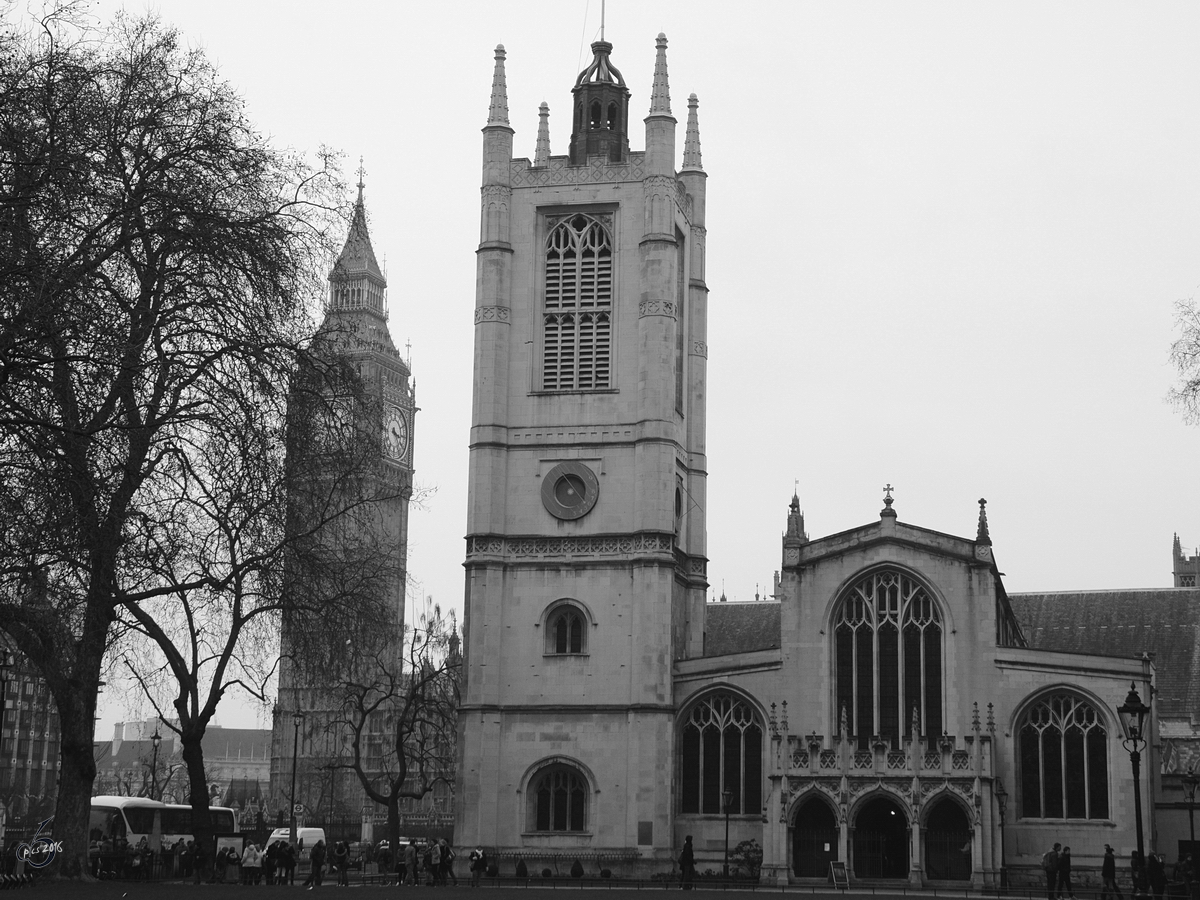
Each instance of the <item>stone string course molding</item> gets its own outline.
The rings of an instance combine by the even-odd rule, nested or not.
[[[559,537],[514,538],[490,535],[472,536],[467,538],[467,557],[482,555],[503,556],[518,559],[570,558],[604,558],[635,554],[664,554],[674,556],[674,536],[669,534],[641,533],[626,535],[610,535]],[[698,561],[703,567],[703,559]]]
[[[584,166],[570,166],[568,156],[551,156],[546,166],[535,166],[526,158],[512,159],[510,167],[512,187],[641,182],[646,176],[644,152],[630,152],[628,163],[612,165],[594,157]],[[693,212],[693,201],[681,181],[675,181],[676,202],[690,222]]]
[[[479,324],[483,322],[495,321],[505,323],[509,323],[511,315],[511,308],[504,306],[484,306],[475,308],[474,317],[474,323]]]

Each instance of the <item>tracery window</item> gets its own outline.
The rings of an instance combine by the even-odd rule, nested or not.
[[[532,807],[532,831],[578,832],[586,830],[587,782],[580,773],[572,767],[560,764],[549,768],[538,775],[531,785]]]
[[[546,654],[582,654],[586,652],[586,621],[582,612],[574,606],[565,603],[553,610],[547,620],[547,637]]]
[[[1021,814],[1027,818],[1059,818],[1104,819],[1109,817],[1108,787],[1107,734],[1101,717],[1093,706],[1077,696],[1063,692],[1040,698],[1023,716],[1019,729],[1019,750],[1022,805]]]
[[[762,812],[762,728],[758,716],[747,701],[728,692],[718,692],[706,696],[692,707],[682,727],[681,796],[683,813],[722,814],[722,791],[729,790],[732,795],[729,813],[737,814]]]
[[[612,247],[609,229],[595,215],[573,214],[553,223],[546,242],[542,360],[542,389],[547,390],[586,390],[605,389],[611,386]]]
[[[943,718],[942,628],[938,606],[928,591],[915,578],[894,569],[874,570],[848,589],[833,615],[836,678],[837,732],[856,736],[863,749],[875,734],[896,748],[902,736],[911,737],[915,726],[920,734],[941,735]]]

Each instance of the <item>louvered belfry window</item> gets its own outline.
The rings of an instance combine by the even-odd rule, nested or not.
[[[542,360],[542,390],[585,391],[611,388],[612,242],[609,228],[598,216],[575,214],[552,220],[546,247]]]

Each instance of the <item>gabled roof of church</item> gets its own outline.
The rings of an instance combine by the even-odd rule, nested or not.
[[[373,250],[366,221],[363,194],[364,184],[360,181],[358,185],[358,195],[355,205],[350,228],[344,246],[334,267],[334,274],[354,275],[365,272],[378,278],[382,281],[384,277]]]
[[[1155,679],[1160,716],[1185,719],[1200,711],[1200,589],[1182,588],[1034,593],[1011,593],[1008,598],[1032,648],[1130,658],[1149,652],[1155,663]]]
[[[776,601],[759,601],[755,602],[712,603],[706,604],[706,614],[704,656],[709,657],[771,649],[777,649],[781,646],[780,635],[780,603]]]

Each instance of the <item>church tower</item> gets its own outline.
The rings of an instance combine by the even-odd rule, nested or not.
[[[682,838],[673,834],[674,663],[702,654],[706,579],[705,416],[706,380],[705,192],[695,95],[690,98],[681,170],[676,171],[676,122],[670,106],[665,35],[658,35],[643,150],[629,150],[629,91],[605,40],[592,44],[593,59],[571,89],[569,153],[550,154],[550,109],[541,104],[534,160],[515,158],[507,103],[504,47],[497,47],[489,113],[483,132],[481,232],[478,250],[464,622],[465,685],[461,707],[456,840],[462,846],[480,844],[525,859],[529,868],[599,857],[630,873],[660,871]]]
[[[301,546],[285,579],[288,589],[315,590],[319,602],[343,604],[366,591],[376,593],[385,621],[373,621],[370,635],[361,635],[354,647],[399,666],[404,619],[409,502],[412,490],[415,387],[408,365],[395,347],[388,327],[387,282],[373,250],[367,225],[360,170],[358,194],[344,247],[330,272],[324,318],[289,398],[289,463],[297,489],[289,502],[289,527],[301,534],[318,524],[315,547]],[[359,814],[365,799],[360,784],[349,770],[334,771],[329,763],[344,751],[335,722],[341,703],[333,688],[338,680],[328,671],[309,671],[292,660],[321,657],[320,636],[304,635],[305,621],[290,622],[285,619],[282,637],[279,700],[274,714],[271,777],[272,809],[286,810],[290,802],[293,748],[297,749],[296,803],[313,815]],[[350,667],[351,662],[335,647],[332,660]]]

